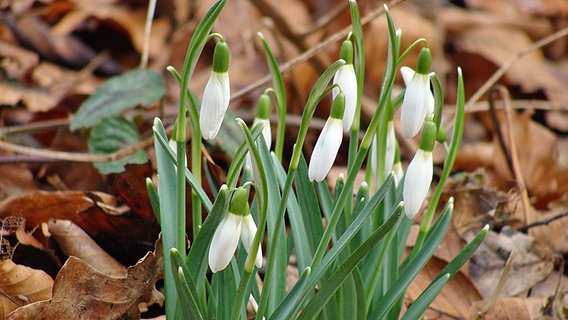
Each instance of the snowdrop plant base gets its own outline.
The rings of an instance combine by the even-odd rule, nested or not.
[[[189,45],[182,73],[167,68],[180,83],[179,111],[172,135],[168,137],[160,119],[154,121],[154,141],[158,173],[157,187],[148,179],[147,186],[152,205],[161,223],[165,270],[166,316],[170,319],[283,319],[391,319],[399,317],[405,290],[427,262],[442,239],[449,225],[453,209],[452,199],[447,203],[438,218],[434,216],[443,185],[455,160],[463,131],[464,99],[462,75],[458,72],[458,98],[454,128],[441,178],[423,214],[417,241],[412,252],[403,260],[402,253],[413,220],[402,213],[411,206],[402,202],[404,185],[415,178],[412,165],[403,180],[381,170],[374,173],[367,165],[367,181],[359,187],[354,185],[355,177],[368,159],[371,142],[376,138],[377,159],[392,161],[389,122],[392,126],[392,108],[397,105],[391,98],[393,84],[399,65],[408,51],[425,41],[419,40],[400,55],[400,37],[386,8],[386,19],[389,31],[389,57],[376,111],[359,141],[360,127],[359,116],[364,67],[363,36],[357,2],[349,1],[353,27],[354,58],[352,62],[357,82],[357,99],[351,131],[347,174],[337,181],[327,181],[335,185],[333,195],[324,179],[337,153],[343,133],[342,117],[333,113],[321,135],[335,139],[332,147],[327,140],[311,156],[310,163],[325,163],[325,170],[309,168],[302,151],[314,112],[322,99],[341,83],[332,84],[333,78],[347,63],[340,59],[329,66],[316,81],[305,105],[300,126],[290,159],[282,159],[286,111],[286,97],[282,78],[275,58],[264,37],[260,36],[273,80],[271,92],[278,118],[274,151],[270,151],[270,143],[262,138],[264,125],[259,123],[249,128],[241,119],[237,120],[243,140],[228,168],[226,182],[209,197],[201,182],[201,157],[202,137],[209,140],[215,130],[202,130],[210,116],[200,109],[186,88],[205,43],[211,38],[210,30],[227,0],[218,0],[197,27]],[[445,285],[469,258],[485,236],[485,227],[441,272],[401,317],[405,319],[417,319]],[[191,217],[193,225],[189,248],[186,247],[186,184],[191,188],[192,200]],[[292,253],[296,260],[300,278],[286,291],[286,272]],[[254,182],[238,183],[248,153],[254,174]],[[187,126],[193,130],[190,144],[191,168],[185,166]],[[437,105],[441,103],[441,90],[434,76],[432,80]],[[261,287],[257,281],[255,274],[260,266],[265,269]],[[393,169],[400,175],[401,164],[395,155]],[[231,203],[235,197],[240,198],[239,210]],[[246,311],[250,300],[257,307]],[[168,142],[170,137],[175,143],[175,149]],[[202,222],[202,209],[208,214]],[[320,153],[321,148],[328,149],[328,154]],[[427,155],[418,154],[421,160]],[[281,164],[288,163],[288,170]]]

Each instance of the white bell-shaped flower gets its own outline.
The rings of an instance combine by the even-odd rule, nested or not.
[[[200,113],[200,125],[202,137],[207,140],[215,138],[221,126],[226,111],[227,111],[230,99],[230,85],[228,73],[229,55],[229,50],[226,42],[218,42],[214,50],[213,69],[204,91]]]
[[[414,137],[420,130],[427,115],[434,112],[434,98],[430,88],[429,72],[431,55],[428,48],[423,48],[420,54],[417,66],[417,70],[415,71],[407,67],[401,67],[401,73],[406,86],[406,90],[401,109],[401,130],[404,136],[408,138]]]
[[[420,146],[408,167],[404,181],[403,196],[405,214],[410,220],[418,213],[428,193],[432,181],[433,171],[433,167],[432,152],[436,137],[436,126],[432,121],[428,121],[425,126],[421,139]]]
[[[214,273],[225,269],[230,262],[235,252],[240,239],[247,253],[249,252],[255,235],[257,231],[256,225],[250,214],[250,209],[248,203],[248,191],[242,187],[236,189],[230,202],[229,209],[224,216],[214,233],[209,250],[208,260],[210,268]],[[255,265],[260,268],[262,265],[262,251],[260,245],[255,259]]]
[[[405,205],[405,213],[410,220],[418,213],[425,199],[431,184],[433,171],[432,152],[430,152],[418,149],[413,159],[410,163],[407,170],[405,180],[403,192],[403,198]]]
[[[310,180],[320,182],[326,177],[334,162],[343,139],[343,128],[342,119],[345,100],[344,94],[340,93],[334,100],[332,106],[330,116],[327,120],[313,150],[308,169],[308,176]]]
[[[384,164],[384,172],[385,174],[389,173],[392,169],[395,158],[396,148],[396,140],[393,121],[389,121],[387,125],[387,131],[385,155]],[[371,160],[371,166],[373,174],[376,174],[377,158],[378,154],[377,143],[377,139],[374,135],[372,142],[370,150]]]
[[[338,85],[340,88],[334,87],[332,92],[333,100],[341,91],[345,96],[345,104],[343,118],[343,128],[344,132],[348,132],[352,125],[355,115],[357,100],[357,80],[353,64],[353,46],[351,41],[348,39],[343,42],[340,53],[340,58],[346,61],[345,65],[341,66],[334,76],[333,83]]]

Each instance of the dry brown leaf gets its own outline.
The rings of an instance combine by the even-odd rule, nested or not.
[[[510,272],[500,293],[499,297],[506,297],[526,294],[533,286],[547,278],[553,270],[554,266],[554,262],[544,258],[540,255],[539,247],[534,244],[534,240],[529,236],[521,233],[515,232],[511,234],[499,233],[489,231],[484,242],[473,255],[472,260],[471,278],[477,288],[483,297],[487,298],[493,294],[495,287],[502,275],[502,270],[509,253],[514,250],[517,254]]]
[[[37,190],[32,173],[25,165],[17,164],[6,164],[0,166],[0,201],[1,201],[8,197],[20,195],[24,193]]]
[[[562,255],[568,253],[568,216],[560,219],[557,219],[545,225],[532,228],[529,229],[529,235],[533,237],[540,245],[547,248],[555,253],[562,254]],[[540,212],[537,216],[537,220],[542,221],[553,218],[563,213],[568,212],[568,206],[556,208],[548,212]]]
[[[568,192],[568,184],[564,183],[568,180],[568,166],[561,165],[558,160],[563,151],[558,149],[557,139],[554,133],[531,119],[531,113],[527,111],[517,115],[513,114],[511,126],[516,146],[520,168],[529,192],[536,203],[542,199],[549,200]],[[494,167],[502,182],[512,181],[512,177],[505,158],[500,147],[497,146],[497,139],[494,139],[495,143]]]
[[[481,295],[478,292],[467,276],[459,271],[446,285],[424,314],[429,319],[446,319],[467,318],[467,313],[472,303],[482,299]],[[423,270],[418,275],[408,288],[405,299],[408,302],[414,302],[438,274],[449,263],[436,257],[432,257]]]
[[[482,319],[487,320],[543,320],[552,319],[548,316],[543,314],[543,310],[546,304],[546,299],[534,298],[522,298],[509,297],[498,299],[495,304]],[[471,316],[476,315],[478,311],[480,311],[487,302],[485,301],[481,301],[474,304],[471,308]]]
[[[471,54],[478,55],[500,67],[506,63],[518,53],[527,49],[533,43],[525,32],[513,28],[500,26],[483,27],[469,29],[461,34],[456,43],[457,47],[462,51]],[[541,89],[545,92],[550,99],[553,105],[566,105],[568,102],[568,96],[565,92],[565,84],[551,73],[548,68],[543,55],[541,51],[533,51],[525,56],[517,63],[512,66],[505,74],[510,82],[521,86],[525,92],[531,93]],[[471,59],[468,65],[464,65],[464,69],[478,68],[476,59]]]
[[[48,222],[49,230],[52,235],[58,243],[64,253],[69,256],[74,256],[85,261],[94,268],[104,274],[116,277],[122,277],[126,275],[126,268],[107,253],[84,231],[74,223],[68,220],[52,220]]]
[[[43,300],[47,300],[51,298],[53,284],[53,280],[48,274],[41,270],[36,270],[26,266],[16,264],[11,260],[5,260],[0,263],[0,290],[2,294],[0,296],[0,305],[2,309],[0,312],[0,319],[5,319],[10,312],[23,305]]]
[[[16,310],[9,315],[8,319],[38,319],[99,319],[103,317],[107,319],[138,319],[140,315],[138,304],[152,299],[152,293],[154,289],[154,285],[161,272],[163,262],[154,253],[150,252],[134,266],[129,268],[127,276],[122,278],[111,277],[103,274],[94,269],[85,262],[75,257],[70,257],[62,268],[55,280],[52,299],[31,304]]]
[[[91,208],[97,206],[96,200],[100,200],[109,205],[113,206],[116,202],[113,196],[98,192],[93,192],[97,199],[93,200],[91,195],[88,193],[77,191],[53,192],[38,191],[19,196],[9,197],[0,203],[0,217],[6,217],[12,215],[18,215],[25,218],[29,226],[35,226],[54,218],[67,219],[71,219],[78,214]]]

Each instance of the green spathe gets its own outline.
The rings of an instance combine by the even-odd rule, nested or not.
[[[247,189],[243,187],[238,187],[233,193],[229,206],[229,212],[239,216],[246,216],[250,214],[250,209],[248,201],[249,193]]]
[[[416,73],[423,74],[421,75],[426,75],[430,72],[431,60],[431,53],[428,47],[423,47],[425,48],[422,48],[419,55],[416,69]]]
[[[228,71],[230,52],[227,44],[225,41],[221,41],[216,44],[214,51],[213,60],[213,71],[217,73],[225,73]]]
[[[353,45],[351,40],[350,39],[346,39],[342,44],[340,50],[340,59],[343,59],[346,63],[347,64],[353,64]]]
[[[432,120],[428,120],[425,124],[423,129],[419,147],[422,150],[430,152],[433,150],[435,142],[436,142],[437,134],[437,129],[435,124]]]
[[[257,105],[257,111],[256,118],[264,120],[268,120],[270,115],[270,111],[271,103],[270,98],[267,93],[263,93],[259,98]]]
[[[332,118],[339,119],[343,119],[344,112],[345,106],[345,96],[341,91],[335,98],[332,103],[332,106],[330,112],[330,117]]]

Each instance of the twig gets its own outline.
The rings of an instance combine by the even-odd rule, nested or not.
[[[516,251],[512,251],[508,258],[508,259],[503,269],[502,273],[494,290],[489,300],[485,306],[472,318],[476,320],[481,319],[489,312],[496,302],[503,287],[509,275],[514,260],[516,256]]]
[[[527,186],[521,169],[516,143],[514,139],[512,124],[513,122],[512,117],[512,113],[509,94],[506,88],[502,86],[498,86],[497,89],[502,97],[506,122],[506,131],[508,143],[508,150],[510,155],[511,167],[513,176],[518,186],[521,195],[523,210],[524,222],[525,224],[532,223],[534,219],[530,204]]]
[[[472,105],[476,103],[502,76],[519,60],[528,54],[552,42],[568,35],[568,27],[556,32],[534,43],[530,46],[524,50],[518,52],[501,66],[477,91],[473,94],[467,102],[465,106],[466,111]]]
[[[548,225],[550,223],[560,219],[568,216],[568,212],[564,212],[549,218],[529,224],[526,225],[518,228],[516,230],[520,232],[526,233],[529,229],[540,226],[544,225]]]
[[[347,26],[334,34],[329,36],[325,40],[301,54],[295,58],[287,62],[280,65],[279,68],[280,72],[284,73],[289,71],[328,47],[339,41],[344,39],[351,30],[351,26]],[[270,75],[268,75],[263,78],[242,89],[231,97],[231,102],[241,99],[244,96],[268,84],[272,79]],[[361,20],[362,25],[365,25],[380,16],[385,12],[383,7],[379,7],[365,15]],[[388,3],[389,8],[394,8],[405,0],[395,0]]]
[[[140,63],[140,69],[146,69],[148,64],[149,53],[150,43],[150,37],[153,18],[155,12],[156,4],[157,0],[150,0],[148,4],[148,8],[147,13],[145,25],[144,36],[144,41],[142,55]]]

